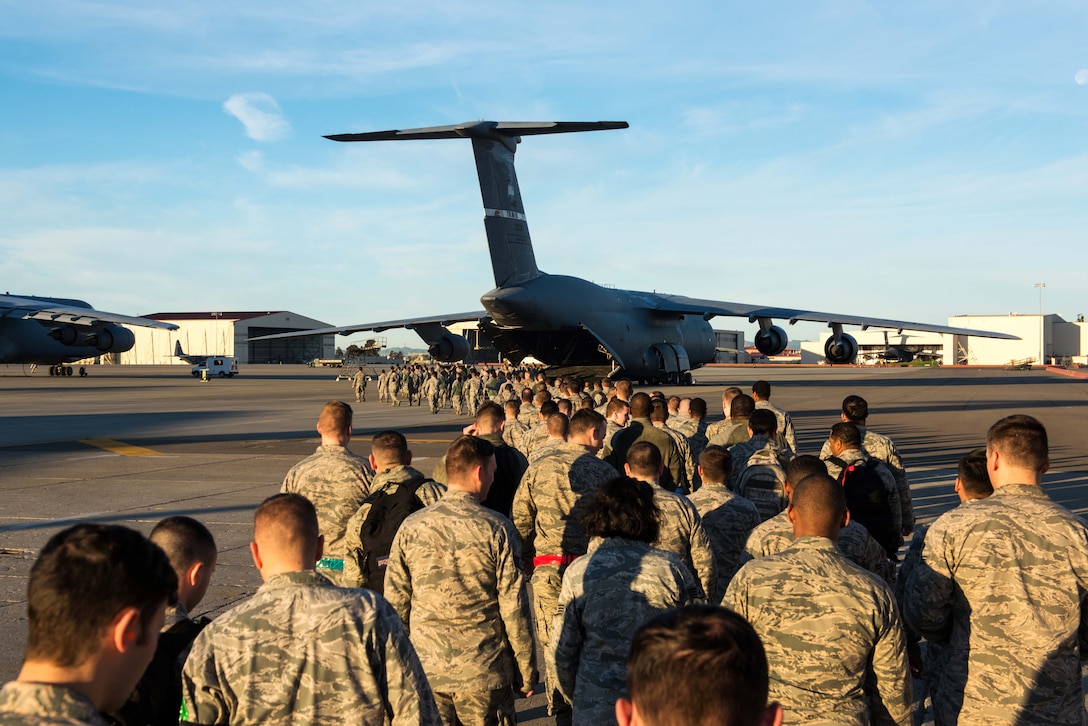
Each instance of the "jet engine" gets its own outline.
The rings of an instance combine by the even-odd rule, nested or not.
[[[87,345],[91,346],[104,353],[114,352],[118,353],[130,350],[135,345],[135,337],[133,331],[118,325],[106,325],[93,331],[86,336],[83,342]]]
[[[754,340],[754,344],[759,352],[766,356],[772,356],[779,355],[788,346],[788,338],[784,330],[780,327],[772,325],[764,329],[762,329],[755,334]]]
[[[440,338],[429,344],[428,353],[435,359],[441,362],[448,362],[461,361],[468,355],[470,348],[468,340],[461,336],[446,332]]]
[[[858,352],[858,345],[855,339],[850,335],[844,333],[838,336],[831,336],[825,343],[824,349],[825,355],[829,363],[836,364],[848,364],[854,362]]]

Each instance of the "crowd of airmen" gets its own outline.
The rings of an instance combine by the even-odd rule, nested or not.
[[[820,452],[800,452],[790,414],[772,403],[769,383],[723,391],[723,420],[708,421],[706,401],[635,391],[630,381],[547,379],[541,371],[409,365],[378,376],[379,401],[476,413],[428,477],[413,466],[407,438],[393,430],[375,435],[367,459],[351,453],[352,409],[343,402],[329,401],[317,422],[322,445],[286,475],[280,492],[257,509],[251,553],[265,583],[252,598],[200,630],[179,676],[182,721],[211,724],[329,722],[444,724],[513,724],[515,697],[530,695],[543,680],[550,714],[558,724],[914,724],[928,702],[935,724],[1085,724],[1080,662],[1088,581],[1088,526],[1048,498],[1039,486],[1049,463],[1045,428],[1031,417],[1014,414],[993,424],[983,450],[963,453],[954,486],[962,504],[928,527],[916,527],[906,467],[891,440],[868,428],[868,403],[849,395]],[[26,673],[0,693],[0,724],[16,712],[55,711],[82,716],[106,710],[123,723],[124,703],[43,690],[33,615]],[[188,618],[216,564],[209,533],[184,557],[176,541],[156,540],[171,558],[178,598],[162,631]],[[383,554],[366,543],[379,500],[406,487],[418,500]],[[857,467],[871,467],[886,516],[866,524],[848,508],[843,482]],[[694,648],[732,655],[708,674],[679,655]],[[752,470],[781,468],[780,485],[753,491]],[[750,642],[723,613],[754,633]],[[698,645],[679,646],[681,630]],[[663,657],[648,677],[649,658]],[[915,677],[926,692],[913,694]]]

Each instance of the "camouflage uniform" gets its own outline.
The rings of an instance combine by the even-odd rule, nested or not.
[[[780,701],[792,724],[859,726],[894,724],[901,726],[911,725],[911,686],[903,627],[893,593],[887,584],[846,560],[834,543],[824,537],[800,537],[781,553],[747,563],[728,586],[723,605],[745,617],[757,631],[766,649],[770,675],[770,700]]]
[[[644,543],[622,538],[595,539],[591,543],[589,553],[573,563],[565,574],[552,629],[556,636],[545,651],[549,677],[557,683],[563,696],[573,707],[573,723],[591,726],[613,723],[616,698],[625,695],[626,662],[631,640],[636,629],[653,615],[672,608],[703,601],[701,589],[688,570],[674,554],[655,549]]]
[[[539,420],[539,411],[535,404],[523,402],[519,411],[518,420],[530,428]]]
[[[840,532],[837,543],[845,557],[861,567],[883,579],[890,584],[894,583],[895,563],[888,558],[884,549],[869,533],[864,526],[851,520]],[[742,563],[754,558],[766,557],[784,551],[794,540],[793,524],[789,521],[787,510],[755,527],[746,543]]]
[[[356,396],[356,402],[365,401],[365,394],[367,386],[367,377],[360,369],[356,374],[351,385]]]
[[[903,531],[911,529],[915,526],[915,520],[909,483],[905,467],[895,445],[890,438],[869,430],[865,426],[857,425],[862,437],[862,449],[871,457],[883,462],[895,479],[902,514],[903,526]],[[826,460],[831,457],[830,442],[825,440],[820,453],[820,459]]]
[[[486,704],[488,693],[501,690],[531,691],[538,682],[529,598],[522,574],[520,549],[512,522],[479,504],[469,492],[449,491],[438,503],[408,517],[396,534],[387,571],[385,593],[409,633],[434,692],[455,697],[473,694]],[[445,723],[474,722],[457,708],[445,710],[442,715]],[[501,723],[514,725],[513,698]]]
[[[625,428],[606,418],[606,432],[604,438],[605,445],[597,452],[597,457],[603,459],[608,458],[611,453],[611,442],[616,433]]]
[[[344,539],[343,571],[340,578],[340,585],[347,587],[371,587],[361,563],[365,555],[360,535],[363,524],[371,509],[371,504],[360,504],[346,524]],[[420,472],[412,467],[404,465],[398,465],[391,468],[378,472],[371,483],[371,491],[375,493],[411,482],[422,482],[416,490],[416,495],[426,507],[440,500],[446,490],[444,484],[429,480]]]
[[[785,411],[776,406],[769,401],[755,401],[755,410],[764,409],[769,410],[775,415],[777,422],[777,434],[791,453],[791,458],[797,451],[796,433],[790,415]]]
[[[339,723],[350,717],[353,722],[378,726],[385,724],[441,724],[425,673],[396,613],[382,597],[368,590],[338,588],[313,570],[271,575],[251,598],[215,620],[197,637],[183,672],[183,721],[204,724],[270,724]]]
[[[423,382],[421,389],[421,394],[428,402],[432,414],[437,414],[439,409],[439,400],[438,381],[437,377],[432,375]]]
[[[906,618],[913,629],[936,642],[947,644],[949,657],[933,708],[943,723],[1028,724],[1083,724],[1085,720],[1077,628],[1085,628],[1084,602],[1088,591],[1088,527],[1083,520],[1049,499],[1039,485],[1009,484],[997,488],[991,497],[948,511],[932,524],[925,539],[921,562],[909,576],[904,597]]]
[[[619,471],[623,471],[628,450],[635,442],[646,441],[655,444],[661,453],[665,469],[660,480],[661,485],[674,490],[682,478],[683,463],[676,445],[668,434],[655,428],[649,418],[631,418],[627,427],[618,431],[610,442],[611,452],[608,456],[608,460]]]
[[[702,487],[688,498],[701,517],[704,528],[709,538],[717,572],[717,584],[714,592],[707,592],[708,601],[716,604],[720,602],[727,586],[739,567],[745,544],[751,531],[760,524],[760,514],[753,503],[728,491],[724,484],[704,482]]]
[[[680,470],[680,478],[674,482],[674,490],[690,493],[696,472],[695,464],[690,447],[684,435],[668,426],[654,427],[666,433],[674,442],[681,463]]]
[[[729,420],[722,422],[722,426],[712,432],[708,429],[707,433],[709,445],[716,445],[728,448],[740,443],[747,442],[750,438],[748,430],[747,419],[736,421]]]
[[[105,726],[105,720],[87,697],[71,689],[56,685],[12,681],[0,688],[0,724],[14,726],[18,724],[87,724],[91,726]]]
[[[785,470],[789,462],[793,457],[792,452],[779,446],[777,442],[762,434],[753,437],[747,441],[733,445],[729,450],[732,460],[733,472],[730,478],[729,486],[730,490],[736,490],[736,486],[747,467],[748,460],[756,451],[767,449],[773,454],[781,466]]]
[[[480,504],[508,518],[511,512],[514,495],[529,464],[525,456],[518,450],[508,446],[499,434],[482,434],[478,436],[495,446],[496,466],[497,466],[493,481],[486,497]],[[444,483],[448,482],[446,466],[446,458],[444,453],[436,463],[432,475],[436,481]]]
[[[661,511],[659,536],[652,546],[675,554],[688,566],[701,585],[704,593],[715,593],[717,584],[717,570],[709,538],[696,508],[687,498],[652,484],[654,501]]]
[[[876,466],[876,470],[884,484],[891,513],[892,523],[897,539],[901,545],[903,541],[902,534],[904,526],[902,500],[894,477],[889,469],[885,465],[881,464]],[[867,461],[872,457],[867,452],[857,449],[849,449],[841,452],[837,458],[849,465]],[[838,479],[842,472],[842,467],[833,460],[829,459],[825,461],[828,475],[833,478]],[[908,489],[907,495],[908,505],[910,497]],[[914,512],[911,508],[911,517]]]
[[[463,398],[464,384],[460,378],[455,378],[450,387],[451,404],[455,414],[459,416],[464,415]]]
[[[371,482],[374,475],[366,460],[353,454],[345,446],[331,445],[320,445],[314,454],[295,465],[287,474],[281,486],[281,492],[302,494],[313,503],[317,512],[319,529],[324,538],[324,557],[320,565],[322,571],[338,583],[345,550],[344,537],[347,523],[371,490]]]
[[[547,652],[553,618],[555,614],[564,572],[574,558],[585,553],[588,545],[580,524],[583,498],[597,490],[600,485],[619,475],[610,464],[595,457],[584,446],[563,442],[547,455],[529,466],[515,495],[512,518],[520,539],[524,556],[533,559],[532,583],[536,629],[539,644]],[[559,706],[555,682],[549,677],[548,691],[551,713]]]
[[[482,387],[480,380],[477,375],[473,375],[464,383],[463,392],[464,400],[468,410],[468,414],[474,416],[478,408],[480,395]]]
[[[526,435],[530,429],[516,418],[506,418],[504,426],[502,436],[507,445],[520,451],[524,454],[523,448]]]
[[[720,432],[724,429],[732,427],[734,423],[729,415],[729,411],[726,411],[722,420],[711,423],[706,427],[705,433],[708,439],[712,439]]]

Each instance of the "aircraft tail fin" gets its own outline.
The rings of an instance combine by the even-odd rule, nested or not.
[[[496,287],[500,288],[522,283],[540,276],[536,262],[514,166],[514,155],[521,136],[628,128],[627,122],[502,122],[480,121],[448,126],[326,136],[333,141],[357,141],[468,138],[472,141],[485,214],[484,223],[490,250]]]
[[[185,355],[183,351],[182,346],[179,339],[175,341],[174,357],[184,357]]]

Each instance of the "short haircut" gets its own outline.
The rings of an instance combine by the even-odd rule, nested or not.
[[[699,419],[702,419],[706,417],[708,408],[705,400],[699,396],[695,398],[692,398],[689,407],[689,411],[691,415]]]
[[[843,487],[834,479],[827,475],[816,474],[805,478],[794,485],[794,491],[790,505],[796,517],[809,524],[825,529],[832,527],[839,529],[842,525],[842,519],[847,509]]]
[[[408,456],[408,444],[405,436],[397,430],[386,430],[374,436],[371,443],[371,454],[378,463],[384,466],[395,465],[407,465],[409,461]]]
[[[733,386],[725,389],[722,395],[723,401],[730,401],[738,395],[742,395],[743,391],[738,387]]]
[[[599,428],[606,428],[607,423],[604,417],[596,411],[592,409],[581,409],[573,414],[570,420],[569,436],[574,437],[582,437],[587,431]]]
[[[254,540],[275,543],[275,546],[287,551],[308,551],[316,546],[320,533],[316,510],[311,501],[304,496],[296,493],[280,493],[265,499],[257,508],[254,515]]]
[[[668,397],[667,402],[668,408],[670,411],[678,411],[681,400],[680,396],[673,395]]]
[[[630,399],[633,391],[633,383],[628,379],[621,379],[615,382],[614,387],[618,395],[619,395],[626,399]]]
[[[842,401],[842,412],[848,421],[857,424],[864,423],[868,416],[868,405],[865,399],[856,395],[849,395]]]
[[[520,400],[516,399],[510,399],[504,403],[504,414],[508,414],[512,413],[516,416],[520,412],[521,404]]]
[[[758,435],[770,436],[776,432],[777,428],[777,419],[775,415],[772,411],[765,409],[757,409],[752,412],[748,418],[748,427],[751,429],[753,436]]]
[[[984,498],[992,495],[994,490],[990,481],[987,466],[986,451],[983,447],[972,451],[958,461],[958,475],[961,487],[972,498]]]
[[[627,663],[627,692],[646,723],[655,726],[758,726],[766,708],[769,689],[768,664],[763,645],[755,630],[743,617],[728,609],[709,605],[690,605],[661,613],[646,621],[633,635]]]
[[[164,519],[155,525],[149,536],[150,541],[162,548],[176,573],[182,574],[192,565],[198,562],[207,564],[215,561],[217,557],[217,547],[213,536],[206,526],[195,519],[185,516],[173,516]]]
[[[652,405],[652,409],[650,415],[651,422],[666,422],[669,417],[669,412],[666,403],[662,400],[655,400]]]
[[[545,424],[547,435],[552,438],[561,438],[565,440],[569,432],[570,424],[570,420],[565,413],[555,413],[548,417]]]
[[[708,445],[699,456],[699,465],[702,469],[702,481],[720,484],[726,483],[733,470],[732,457],[726,448],[716,445]]]
[[[504,422],[506,417],[504,409],[494,402],[487,401],[480,406],[477,411],[475,420],[477,425],[482,425],[490,430],[498,429],[500,425]]]
[[[322,432],[329,433],[347,433],[352,426],[353,412],[349,404],[336,400],[331,400],[324,405],[319,416],[318,424]]]
[[[163,550],[136,531],[122,526],[82,523],[63,530],[50,538],[31,569],[28,583],[27,610],[28,629],[26,659],[46,662],[59,667],[74,667],[84,663],[98,648],[104,632],[118,613],[127,608],[139,609],[143,638],[154,633],[153,623],[157,608],[176,602],[178,583],[176,574]]]
[[[639,392],[630,397],[631,415],[634,418],[649,418],[653,405],[650,396],[643,392]]]
[[[569,399],[565,398],[560,398],[556,403],[557,406],[560,413],[569,416],[573,409],[573,404]]]
[[[660,449],[653,443],[646,441],[638,441],[631,445],[627,453],[625,462],[630,468],[633,473],[639,476],[648,476],[657,477],[661,472],[663,464],[663,459]]]
[[[533,397],[533,392],[528,388],[523,388],[520,394],[521,401],[524,403],[532,403]]]
[[[756,395],[765,400],[770,398],[771,392],[771,387],[768,381],[763,380],[759,380],[753,383],[752,390],[753,394]]]
[[[546,402],[550,402],[552,398],[550,393],[543,384],[538,384],[540,387],[533,396],[533,403],[539,408]]]
[[[860,448],[862,441],[860,431],[854,423],[848,422],[840,422],[831,427],[829,438],[845,445],[849,448]]]
[[[626,401],[617,397],[613,397],[608,402],[605,411],[606,411],[605,416],[610,417],[620,411],[630,409],[630,404]]]
[[[548,400],[543,402],[539,405],[538,410],[539,415],[545,420],[553,414],[560,412],[558,406],[553,400]]]
[[[461,436],[452,443],[446,453],[446,463],[447,477],[459,479],[469,475],[476,467],[483,466],[495,453],[495,446],[485,439],[473,436]]]
[[[652,487],[647,483],[628,477],[618,477],[603,484],[587,498],[581,521],[584,534],[588,537],[621,537],[649,543],[656,541],[659,531],[660,510],[654,501]]]
[[[810,476],[819,475],[827,475],[827,470],[826,463],[816,456],[810,455],[799,455],[792,459],[788,464],[786,468],[786,479],[792,485],[797,483]]]
[[[594,407],[594,404],[591,398],[587,397],[581,397],[579,400],[578,409],[590,409]]]
[[[990,428],[987,435],[987,450],[996,450],[1015,467],[1041,472],[1045,469],[1048,463],[1048,437],[1044,426],[1035,418],[1027,415],[1017,414],[1002,418]]]
[[[741,393],[733,398],[730,404],[729,417],[736,420],[747,419],[755,410],[755,403],[754,399],[746,394]]]

